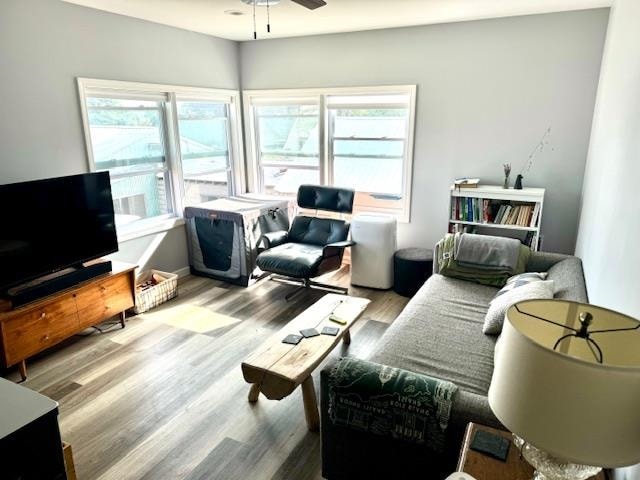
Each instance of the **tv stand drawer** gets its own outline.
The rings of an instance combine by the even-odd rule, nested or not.
[[[2,328],[6,362],[11,365],[56,344],[77,332],[78,328],[78,320],[76,302],[73,294],[66,294],[54,302],[24,311],[4,322]]]
[[[76,302],[80,326],[84,328],[95,325],[124,311],[134,306],[133,290],[130,279],[126,274],[109,278],[97,285],[90,285],[83,288],[77,293]]]

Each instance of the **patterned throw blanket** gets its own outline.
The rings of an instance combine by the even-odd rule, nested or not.
[[[334,424],[410,442],[428,445],[434,452],[442,453],[453,399],[458,387],[454,384],[404,370],[370,362],[351,357],[343,357],[332,370],[329,382],[329,417]]]
[[[531,252],[529,248],[523,245],[519,245],[519,252],[515,269],[504,267],[498,268],[494,267],[486,268],[481,265],[472,266],[468,263],[462,264],[459,263],[456,256],[456,235],[448,234],[438,243],[437,250],[438,272],[442,275],[500,288],[504,286],[508,278],[514,275],[519,274],[524,272]]]

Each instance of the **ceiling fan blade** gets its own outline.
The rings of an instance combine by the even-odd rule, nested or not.
[[[292,0],[293,2],[312,10],[313,10],[326,5],[326,2],[323,0]]]

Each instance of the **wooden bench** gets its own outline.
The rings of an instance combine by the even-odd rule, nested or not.
[[[257,402],[260,393],[272,400],[280,400],[291,394],[298,385],[302,385],[302,394],[308,430],[315,431],[319,430],[319,416],[314,385],[311,375],[314,370],[342,339],[346,344],[350,343],[349,329],[365,310],[370,301],[367,299],[336,294],[327,294],[285,326],[261,345],[242,365],[244,379],[252,385],[248,397],[250,402]],[[286,344],[281,341],[289,334],[299,334],[301,329],[314,328],[320,332],[326,326],[339,327],[340,331],[336,336],[322,335],[303,339],[296,345]],[[344,325],[328,320],[331,314],[345,321]]]

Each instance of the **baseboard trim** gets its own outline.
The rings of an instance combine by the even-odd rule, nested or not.
[[[190,267],[188,266],[185,267],[181,268],[171,273],[178,275],[178,278],[183,278],[189,275],[190,275]]]

